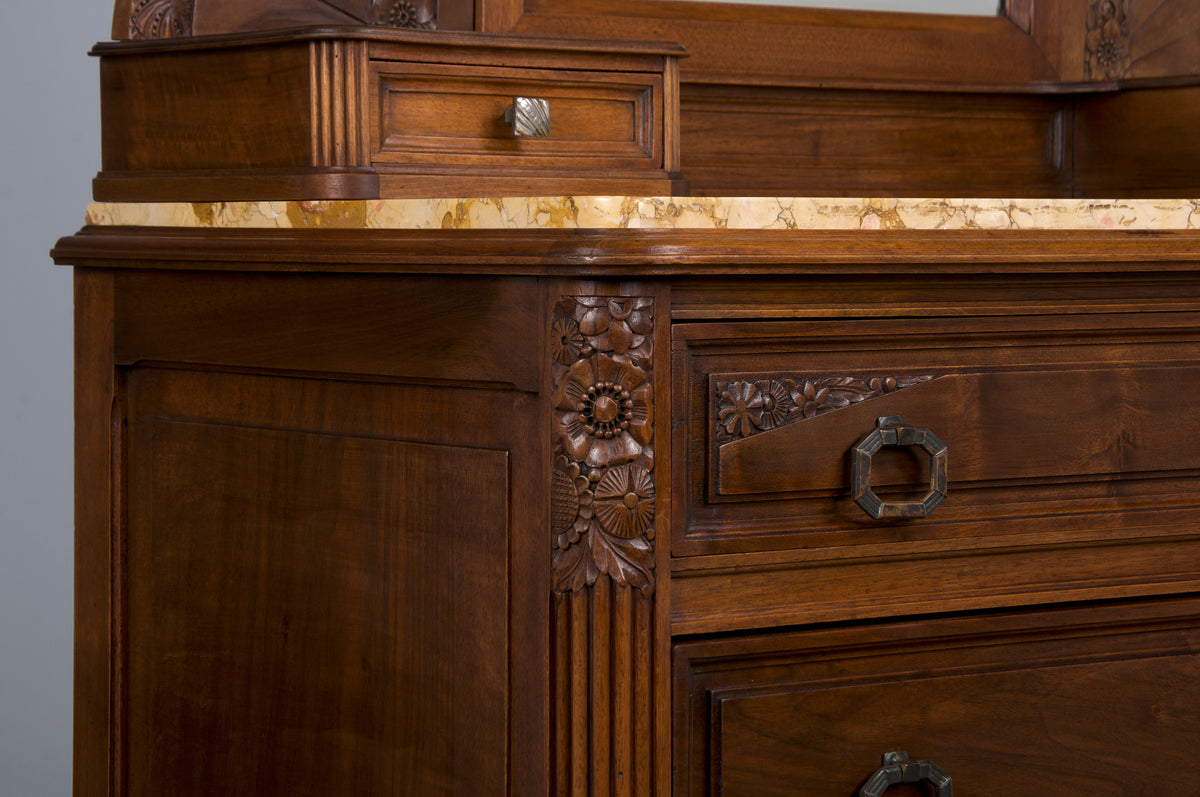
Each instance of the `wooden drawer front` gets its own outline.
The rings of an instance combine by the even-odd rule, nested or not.
[[[923,321],[849,321],[680,325],[675,331],[687,429],[677,441],[686,448],[687,515],[674,554],[770,550],[1015,534],[1109,524],[1113,513],[1141,512],[1141,522],[1162,512],[1174,519],[1197,508],[1196,479],[1200,466],[1200,412],[1200,314],[1163,314],[1151,316],[1118,315]],[[849,451],[873,431],[880,416],[901,416],[906,424],[930,429],[948,448],[949,494],[929,517],[900,523],[874,520],[851,499]],[[872,458],[873,489],[885,500],[898,500],[897,493],[925,493],[930,457],[916,448],[888,447]]]
[[[929,760],[947,772],[958,797],[1001,795],[1197,795],[1194,758],[1200,739],[1200,604],[1194,600],[905,623],[682,644],[675,647],[675,796],[755,797],[856,794],[890,751],[905,750],[913,760]],[[926,793],[894,787],[887,795]]]
[[[426,165],[439,168],[490,165],[531,169],[575,166],[585,168],[662,168],[662,143],[654,128],[662,113],[662,77],[651,73],[615,73],[375,62],[371,68],[375,87],[374,162],[380,164]],[[551,122],[548,137],[515,136],[503,116],[518,95],[548,100]]]

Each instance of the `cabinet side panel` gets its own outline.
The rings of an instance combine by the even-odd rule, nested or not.
[[[110,273],[79,269],[75,273],[75,528],[75,541],[74,794],[78,797],[96,797],[113,793],[114,728],[112,711],[113,669],[111,580],[114,509],[114,428],[112,423],[115,387],[113,357],[113,279]]]

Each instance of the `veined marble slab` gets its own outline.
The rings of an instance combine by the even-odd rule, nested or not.
[[[850,198],[569,196],[565,197],[397,199],[380,200],[181,203],[98,203],[88,206],[87,224],[199,228],[484,229],[737,229],[825,230],[950,229],[1082,229],[1147,230],[1200,229],[1200,199],[1127,200],[1019,199],[895,199]]]

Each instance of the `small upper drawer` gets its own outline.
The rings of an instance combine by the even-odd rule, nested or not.
[[[660,75],[625,75],[597,72],[557,72],[549,70],[473,67],[374,62],[373,77],[378,95],[374,161],[378,164],[424,164],[441,168],[453,164],[477,163],[510,168],[597,167],[631,168],[662,167],[661,136],[655,136],[655,122],[662,115],[662,83]],[[549,124],[545,135],[517,135],[505,117],[518,96],[545,101]]]
[[[379,174],[383,193],[394,196],[421,192],[426,184],[436,184],[441,195],[475,196],[490,189],[495,195],[636,192],[670,193],[682,189],[678,171],[678,57],[683,51],[676,46],[630,42],[620,47],[535,40],[478,37],[462,48],[435,50],[377,42],[371,47],[367,81],[371,165]]]

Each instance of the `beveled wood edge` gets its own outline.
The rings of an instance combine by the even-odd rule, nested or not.
[[[1194,552],[1200,549],[1200,536],[1164,528],[1161,536],[1082,541],[1044,545],[1030,544],[979,550],[961,550],[939,557],[940,567],[952,579],[957,571],[977,565],[980,557],[1004,557],[1006,570],[1013,561],[1027,561],[1035,573],[1047,557],[1063,553],[1092,562],[1111,555],[1105,549],[1124,549],[1167,559],[1178,564],[1174,570],[1147,576],[1135,571],[1099,578],[1085,568],[1065,579],[1063,573],[1050,573],[1041,579],[1010,583],[1002,579],[949,593],[901,595],[886,592],[855,600],[827,601],[778,601],[763,606],[760,588],[755,595],[740,593],[742,610],[713,612],[691,604],[691,597],[729,582],[731,572],[762,575],[763,570],[750,567],[731,570],[677,570],[680,559],[674,559],[671,576],[677,596],[671,607],[671,630],[673,635],[741,632],[825,622],[840,622],[940,612],[978,611],[988,609],[1200,592],[1200,569],[1186,564],[1195,560]],[[868,562],[876,565],[875,581],[904,583],[929,561],[921,554],[822,562],[820,566],[829,573]],[[781,589],[801,579],[814,565],[802,564],[791,567],[768,567]],[[998,564],[989,559],[989,569]]]
[[[782,646],[802,644],[810,656],[843,648],[848,642],[861,650],[864,639],[870,643],[891,643],[901,639],[938,639],[943,646],[972,646],[979,640],[993,641],[1001,637],[1061,639],[1066,628],[1070,638],[1149,633],[1181,627],[1190,629],[1200,615],[1200,594],[1180,595],[1124,596],[1096,603],[1067,602],[1042,606],[1003,607],[984,615],[948,615],[931,618],[892,617],[873,624],[790,629],[777,633],[680,640],[675,646],[674,671],[677,677],[694,661],[713,661],[728,657],[743,658],[778,649]],[[1181,643],[1175,650],[1188,650],[1189,646]]]
[[[131,56],[140,54],[222,49],[328,40],[350,40],[448,50],[463,48],[543,52],[623,54],[687,57],[687,49],[677,42],[639,38],[592,38],[568,36],[529,36],[512,33],[490,32],[424,31],[378,27],[325,25],[285,28],[244,33],[219,34],[165,39],[104,41],[96,43],[88,53],[93,56]]]
[[[941,274],[1163,273],[1200,271],[1200,230],[1124,231],[1092,230],[1001,230],[865,231],[835,232],[815,230],[556,230],[202,229],[86,226],[76,234],[60,239],[50,253],[56,264],[115,268],[271,270],[358,273],[430,273],[669,277],[694,275]]]
[[[108,170],[99,172],[93,180],[93,197],[98,201],[125,201],[131,197],[147,202],[172,202],[184,197],[193,202],[212,201],[252,201],[275,197],[308,197],[315,200],[330,200],[377,199],[380,195],[380,177],[374,168],[313,167],[309,168],[248,170],[242,173],[226,170],[187,172],[123,172]]]

